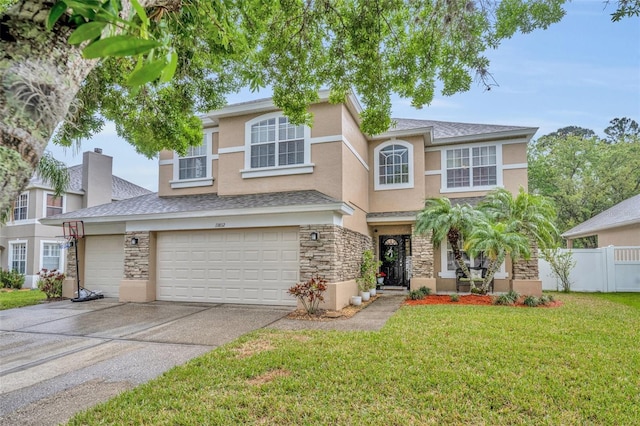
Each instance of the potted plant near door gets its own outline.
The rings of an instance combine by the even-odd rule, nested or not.
[[[363,301],[369,300],[372,288],[375,292],[376,282],[376,277],[377,271],[380,266],[380,262],[374,260],[374,255],[372,250],[364,250],[360,271],[360,277],[356,279]]]
[[[376,274],[377,284],[382,287],[384,284],[384,280],[386,276],[386,273],[382,271],[380,271]]]

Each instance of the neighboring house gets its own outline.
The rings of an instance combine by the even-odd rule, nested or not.
[[[40,224],[39,219],[53,216],[81,209],[150,193],[151,192],[132,183],[112,175],[112,157],[101,154],[100,150],[96,148],[96,152],[83,152],[83,164],[68,168],[70,183],[68,189],[59,197],[55,197],[52,188],[36,175],[30,181],[27,187],[18,197],[11,208],[9,221],[0,226],[0,267],[4,269],[14,269],[25,275],[24,288],[35,287],[38,278],[37,274],[42,268],[65,270],[65,250],[61,248],[63,229],[57,226],[48,226]]]
[[[567,239],[568,247],[571,248],[574,240],[580,238],[592,236],[596,236],[598,247],[617,246],[640,246],[640,193],[619,203],[586,221],[563,233],[561,236]]]
[[[198,301],[228,303],[295,305],[295,300],[285,292],[291,285],[317,274],[330,282],[325,307],[336,310],[348,304],[350,296],[357,293],[356,281],[363,251],[371,247],[384,262],[382,269],[388,273],[385,285],[416,288],[424,285],[438,291],[455,291],[455,267],[448,247],[434,249],[428,237],[414,235],[415,218],[426,198],[445,196],[474,202],[495,187],[505,187],[516,194],[520,186],[527,187],[526,147],[537,128],[405,119],[396,119],[396,125],[381,135],[367,136],[359,128],[361,108],[355,96],[349,96],[344,104],[328,104],[328,92],[321,92],[321,101],[310,107],[314,126],[293,126],[269,99],[231,105],[203,116],[203,145],[189,149],[185,156],[166,151],[159,155],[159,192],[62,215],[45,222],[59,225],[65,220],[83,220],[87,236],[81,243],[81,282],[88,288],[125,301]],[[541,288],[536,271],[523,271],[522,276],[510,277],[511,266],[508,262],[496,276],[495,291],[505,291],[523,284]]]

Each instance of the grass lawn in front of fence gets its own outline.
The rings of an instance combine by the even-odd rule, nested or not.
[[[556,308],[435,305],[402,307],[380,332],[286,331],[261,329],[172,370],[159,378],[115,398],[73,418],[69,424],[151,424],[155,425],[198,424],[355,424],[378,425],[444,424],[537,425],[610,425],[637,424],[640,417],[640,310],[590,294],[555,294],[564,304]]]
[[[46,299],[46,295],[39,290],[20,290],[0,289],[0,310],[15,308],[37,304]]]
[[[640,293],[634,292],[636,293],[595,293],[596,296],[610,301],[623,304],[634,307],[640,310]]]

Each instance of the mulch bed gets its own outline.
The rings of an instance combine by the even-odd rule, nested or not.
[[[288,314],[286,318],[296,320],[319,321],[330,321],[338,319],[342,320],[347,319],[352,317],[361,310],[365,308],[376,300],[380,296],[377,295],[370,298],[370,300],[366,302],[363,301],[360,306],[349,305],[338,311],[326,310],[320,310],[316,315],[310,315],[303,309],[298,309]]]
[[[410,306],[423,305],[476,305],[483,306],[494,305],[494,296],[488,295],[480,295],[471,294],[467,295],[459,295],[459,300],[456,302],[451,299],[450,295],[430,295],[420,300],[407,300],[403,303]],[[540,305],[537,307],[558,307],[562,305],[562,302],[556,300],[546,305]],[[516,304],[510,306],[523,307],[529,307],[523,304],[524,297],[519,300]]]

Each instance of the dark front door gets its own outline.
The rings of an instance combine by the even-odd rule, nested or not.
[[[384,235],[379,237],[380,260],[382,261],[381,270],[387,275],[383,283],[388,286],[398,286],[409,287],[409,279],[407,257],[411,255],[410,250],[410,235]]]

